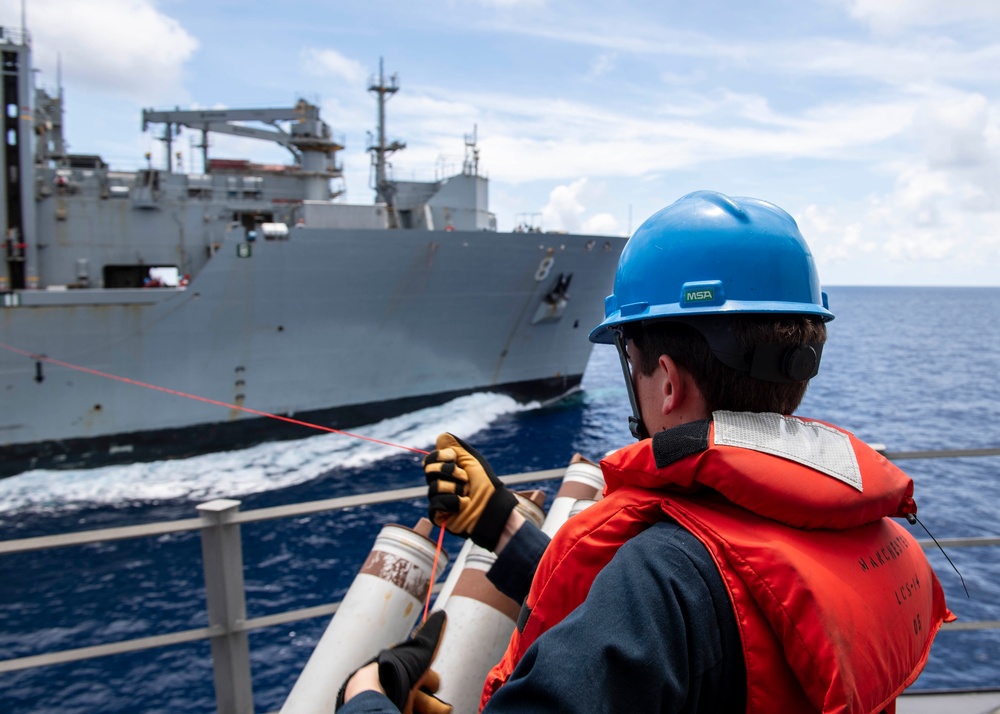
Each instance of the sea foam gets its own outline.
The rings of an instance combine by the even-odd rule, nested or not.
[[[189,458],[76,470],[35,470],[0,480],[0,515],[30,510],[66,510],[86,506],[165,501],[182,499],[203,500],[221,497],[235,497],[283,488],[310,481],[337,468],[359,468],[400,453],[399,447],[373,442],[338,433],[326,433],[298,440],[271,442],[244,449],[203,455]],[[446,430],[468,438],[502,416],[539,407],[538,403],[520,404],[508,396],[490,393],[480,393],[458,398],[442,405],[417,411],[351,430],[350,433],[421,450],[431,450],[437,434]]]

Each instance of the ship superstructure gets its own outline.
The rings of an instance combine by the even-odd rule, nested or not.
[[[0,38],[3,59],[6,144],[0,181],[4,235],[0,283],[0,448],[8,474],[23,467],[77,463],[82,453],[97,459],[202,450],[291,434],[276,423],[236,410],[154,393],[133,385],[55,366],[47,358],[268,413],[307,415],[335,428],[359,424],[473,391],[494,390],[526,399],[555,397],[577,387],[590,353],[586,330],[600,320],[600,305],[609,288],[624,238],[554,234],[498,233],[488,206],[488,180],[480,173],[475,134],[466,138],[466,158],[460,173],[431,182],[393,181],[387,158],[404,145],[385,138],[385,101],[399,86],[380,70],[368,87],[378,98],[378,133],[372,144],[375,203],[347,204],[333,187],[343,173],[336,154],[346,145],[321,118],[317,107],[303,100],[288,108],[143,111],[143,126],[159,133],[165,145],[165,164],[118,172],[97,155],[67,153],[63,130],[62,92],[33,91],[28,37],[5,28]],[[291,152],[290,165],[270,165],[208,156],[212,132],[274,141]],[[201,135],[203,173],[178,171],[174,143],[180,126]]]

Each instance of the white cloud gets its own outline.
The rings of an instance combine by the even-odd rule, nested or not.
[[[1000,264],[1000,213],[970,213],[961,206],[964,191],[962,186],[954,186],[948,173],[915,164],[902,170],[893,189],[885,194],[870,196],[865,203],[858,205],[808,205],[796,218],[820,266],[828,266],[869,261],[888,263],[923,263],[929,265],[942,261],[959,261],[973,254],[987,264]]]
[[[863,225],[859,222],[844,223],[841,216],[830,208],[811,203],[795,218],[818,264],[822,265],[852,260],[864,254],[870,254],[878,248],[874,241],[863,239]]]
[[[974,76],[979,81],[991,81],[1000,62],[1000,42],[985,43],[960,41],[941,32],[905,41],[893,36],[862,40],[820,33],[805,33],[759,41],[724,41],[716,36],[677,29],[652,17],[645,25],[625,24],[617,18],[600,17],[583,19],[577,14],[575,23],[511,23],[502,27],[505,32],[530,36],[542,41],[551,41],[594,48],[624,56],[651,58],[667,57],[693,60],[698,69],[688,70],[689,74],[672,74],[673,67],[663,75],[665,83],[682,83],[728,70],[745,71],[750,67],[756,75],[776,74],[813,80],[824,77],[852,78],[867,83],[883,83],[906,87],[914,82],[965,81]],[[1000,19],[1000,4],[992,0],[983,0],[967,10],[959,10],[970,2],[933,2],[935,10],[948,4],[954,11],[942,10],[941,17],[984,21]],[[929,10],[924,16],[928,27],[936,23]],[[893,0],[870,0],[873,7],[886,3],[893,5]]]
[[[588,78],[598,78],[606,75],[614,70],[617,62],[617,52],[604,52],[595,57],[591,62],[588,74]]]
[[[121,94],[143,102],[170,97],[175,101],[180,93],[184,64],[192,58],[199,45],[198,41],[175,19],[160,11],[153,0],[38,0],[27,7],[27,23],[32,36],[35,65],[51,78],[55,77],[57,57],[61,58],[62,73],[66,79],[84,87]],[[19,17],[19,3],[15,0],[2,0],[0,10],[5,18]]]
[[[819,261],[836,269],[889,264],[890,254],[936,278],[935,262],[972,256],[982,283],[1000,274],[1000,53],[998,0],[829,0],[801,5],[790,26],[784,13],[760,32],[738,33],[746,9],[733,5],[725,23],[708,22],[716,10],[695,5],[679,16],[649,2],[575,4],[570,12],[545,0],[450,0],[408,12],[375,30],[349,15],[321,29],[312,16],[278,5],[250,9],[234,21],[223,8],[164,0],[30,0],[27,15],[46,84],[51,84],[58,49],[71,98],[69,129],[81,135],[80,150],[141,157],[147,143],[157,151],[161,143],[147,136],[135,143],[136,104],[185,103],[182,81],[209,54],[248,60],[247,36],[264,36],[293,50],[268,56],[264,72],[238,74],[243,64],[207,67],[192,87],[232,106],[261,106],[261,94],[287,96],[289,77],[301,76],[322,93],[323,116],[349,146],[343,155],[352,201],[369,199],[365,132],[375,129],[375,103],[363,84],[373,70],[352,59],[369,56],[376,36],[407,53],[401,92],[389,101],[388,136],[408,143],[393,159],[397,178],[431,179],[444,164],[460,167],[463,136],[478,124],[482,167],[492,179],[492,198],[510,195],[502,223],[526,208],[546,209],[545,228],[600,232],[626,227],[626,205],[635,207],[636,221],[687,190],[707,187],[770,198],[795,211]],[[287,160],[287,153],[263,142],[244,145],[216,136],[211,151],[266,161]],[[470,45],[514,47],[548,71],[540,72],[467,52]],[[20,15],[20,0],[0,0],[0,21],[12,26]],[[412,38],[438,43],[432,57],[420,52]],[[556,56],[578,71],[560,72]],[[194,31],[211,53],[198,53]],[[609,196],[595,191],[605,181]]]
[[[947,194],[961,209],[976,212],[1000,212],[1000,108],[992,106],[981,93],[966,93],[953,90],[944,90],[928,98],[920,110],[915,130],[926,158],[924,173],[936,173],[940,186],[939,193]]]
[[[885,236],[884,251],[890,259],[907,261],[961,259],[976,256],[976,260],[997,264],[997,255],[982,254],[981,249],[996,246],[1000,232],[1000,212],[972,212],[966,206],[968,197],[979,190],[951,172],[923,166],[914,166],[900,174],[893,193],[872,199],[869,217],[871,224]]]
[[[611,213],[597,213],[583,222],[582,229],[583,234],[606,235],[618,235],[622,233],[617,220]]]
[[[919,42],[897,43],[861,42],[821,37],[782,43],[772,47],[753,46],[746,49],[754,65],[769,72],[809,78],[824,77],[841,77],[905,87],[918,83],[926,84],[937,81],[966,81],[970,77],[988,81],[1000,58],[1000,44],[979,45],[958,43],[949,38],[940,36],[920,38]]]
[[[492,6],[501,9],[508,9],[520,7],[529,8],[540,7],[545,5],[548,0],[472,0],[473,4]]]
[[[669,71],[663,71],[659,73],[659,77],[664,85],[674,85],[679,86],[700,84],[707,79],[707,74],[704,70],[699,68],[688,73],[680,73]]]
[[[359,84],[366,79],[368,72],[362,64],[332,49],[304,48],[301,53],[301,60],[305,70],[315,76],[329,76],[341,79],[352,84]]]
[[[527,35],[546,40],[595,47],[624,54],[660,56],[685,56],[724,61],[743,61],[747,58],[743,46],[730,42],[720,41],[700,32],[677,30],[672,26],[653,20],[641,27],[635,25],[635,21],[602,15],[577,12],[560,18],[559,22],[536,23],[512,22],[496,27],[505,32]]]
[[[935,101],[929,101],[922,107],[919,124],[924,136],[929,160],[932,166],[947,167],[977,166],[990,161],[986,132],[989,121],[989,103],[982,94],[962,94],[950,91],[947,96],[935,97]]]
[[[548,204],[543,208],[542,215],[543,226],[547,229],[565,230],[571,233],[579,233],[581,225],[581,217],[585,210],[584,206],[579,202],[579,195],[587,182],[587,178],[581,178],[569,185],[559,185],[551,191]]]
[[[594,198],[603,193],[602,189],[591,184],[587,178],[581,178],[568,185],[559,185],[551,191],[548,202],[542,210],[542,227],[546,230],[562,230],[572,233],[607,235],[618,235],[620,231],[617,221],[610,213],[601,213],[585,218],[587,210],[582,202]]]
[[[994,0],[848,0],[848,11],[851,16],[867,24],[875,31],[891,33],[915,26],[938,26],[954,23],[976,21],[988,21],[1000,19],[1000,5]]]
[[[461,122],[479,122],[483,160],[493,178],[517,182],[538,179],[569,179],[581,176],[640,176],[737,158],[801,159],[808,158],[867,158],[868,148],[907,132],[918,103],[915,99],[821,105],[794,112],[773,110],[764,97],[723,92],[708,96],[694,94],[668,103],[651,94],[645,111],[638,113],[614,106],[541,98],[526,102],[512,96],[484,94],[469,97],[468,113],[459,108],[426,116],[426,121],[454,133]]]
[[[936,284],[987,283],[1000,269],[1000,124],[995,107],[981,94],[941,88],[927,94],[914,108],[915,119],[905,136],[912,141],[912,152],[881,168],[896,174],[892,189],[869,195],[864,202],[807,206],[796,216],[820,266],[821,275],[834,275],[833,283],[868,282],[898,282],[904,274],[922,276],[915,281]]]

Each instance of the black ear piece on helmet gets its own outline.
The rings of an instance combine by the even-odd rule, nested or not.
[[[824,344],[818,343],[810,343],[804,345],[790,346],[771,344],[758,345],[751,354],[749,371],[751,377],[765,381],[786,383],[791,382],[804,382],[817,375]]]
[[[751,377],[765,381],[783,383],[802,383],[814,377],[818,372],[824,345],[820,343],[809,343],[802,345],[787,345],[768,343],[760,344],[748,352],[742,350],[731,330],[729,321],[711,315],[697,320],[691,319],[682,321],[702,334],[716,358],[731,368],[749,373]]]

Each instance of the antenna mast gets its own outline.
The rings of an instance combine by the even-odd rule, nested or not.
[[[370,80],[368,91],[377,93],[378,110],[377,143],[369,146],[368,151],[372,152],[372,158],[375,171],[375,179],[376,201],[386,203],[392,213],[393,206],[394,190],[388,178],[387,167],[387,157],[394,152],[405,148],[405,144],[397,141],[387,144],[386,139],[385,106],[389,97],[397,92],[399,88],[396,74],[392,74],[387,85],[384,74],[382,57],[380,59],[378,77]]]
[[[477,125],[474,123],[473,134],[464,136],[465,144],[465,156],[463,164],[463,174],[471,176],[478,176],[479,160],[479,150],[477,144]]]

